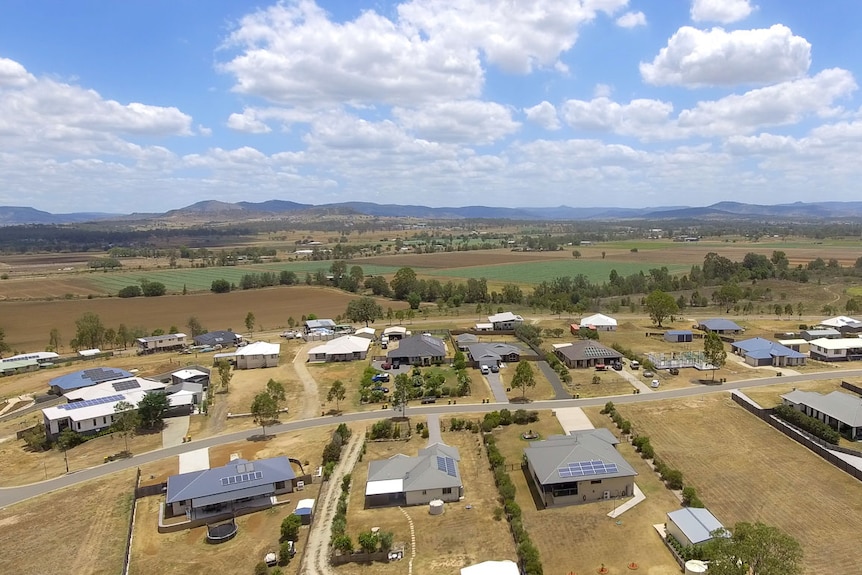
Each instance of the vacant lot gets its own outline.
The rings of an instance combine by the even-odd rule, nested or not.
[[[0,528],[3,534],[0,555],[0,572],[21,575],[38,575],[46,573],[79,573],[113,575],[121,572],[135,474],[134,470],[127,470],[84,484],[41,496],[0,510]]]
[[[729,528],[739,521],[759,521],[779,527],[797,539],[804,549],[806,573],[817,574],[858,571],[858,553],[847,541],[853,541],[862,527],[862,484],[835,468],[811,452],[760,421],[733,403],[728,395],[721,394],[686,400],[654,402],[618,407],[619,413],[631,420],[637,433],[649,436],[657,454],[668,464],[681,470],[688,483],[696,487],[704,504]]]
[[[465,486],[465,499],[459,503],[447,503],[443,515],[431,516],[427,506],[404,507],[414,522],[416,545],[413,573],[453,573],[463,566],[486,560],[515,559],[514,543],[505,521],[494,521],[492,512],[497,505],[497,491],[478,435],[468,432],[444,432],[441,437],[445,443],[459,449],[461,458],[459,469]],[[358,534],[376,526],[393,533],[395,542],[407,542],[406,555],[410,557],[410,533],[407,519],[398,508],[364,509],[364,495],[369,462],[390,457],[399,453],[414,456],[427,442],[415,435],[408,441],[378,443],[370,441],[362,460],[353,471],[351,493],[348,508],[348,531],[355,544]],[[349,564],[338,568],[339,573],[368,575],[406,573],[406,560],[382,565]]]

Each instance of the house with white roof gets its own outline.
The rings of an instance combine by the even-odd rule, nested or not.
[[[277,367],[279,360],[280,348],[280,344],[259,341],[237,349],[234,354],[236,369],[249,369],[271,367]]]
[[[704,508],[685,507],[679,510],[667,513],[666,530],[667,534],[674,537],[682,546],[686,547],[705,544],[713,539],[712,533],[724,527],[713,514]]]
[[[852,338],[841,338],[833,339],[821,338],[809,341],[809,355],[811,359],[822,361],[845,361],[862,359],[862,338],[854,337]]]
[[[68,391],[63,394],[68,402],[83,401],[95,399],[112,395],[123,392],[140,391],[160,391],[165,389],[166,385],[161,382],[139,377],[132,377],[104,382],[91,386]]]
[[[372,340],[376,337],[376,329],[371,327],[362,327],[357,329],[352,335],[359,337],[363,337]]]
[[[392,326],[384,328],[383,335],[389,339],[402,339],[411,335],[411,332],[402,326]]]
[[[616,331],[618,324],[617,320],[609,316],[599,313],[583,318],[580,323],[580,327],[597,330],[598,331]]]
[[[834,391],[825,395],[815,392],[810,392],[799,390],[794,390],[781,396],[782,404],[791,406],[807,415],[818,419],[842,433],[847,431],[852,441],[862,440],[862,400],[857,396],[839,391]]]
[[[460,459],[459,451],[455,448],[441,443],[435,443],[419,451],[416,457],[397,454],[385,460],[370,461],[365,496],[366,507],[390,505],[422,505],[438,499],[443,501],[456,502],[463,496],[464,490],[458,466]]]
[[[362,360],[366,359],[371,340],[367,338],[353,335],[347,335],[330,340],[308,351],[308,362],[324,362],[347,361]]]
[[[510,312],[504,312],[488,316],[488,323],[492,324],[493,330],[496,331],[509,331],[513,330],[524,322],[523,317]]]

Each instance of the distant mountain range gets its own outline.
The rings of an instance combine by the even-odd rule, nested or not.
[[[108,214],[87,212],[62,214],[53,214],[28,207],[0,206],[0,226],[32,224],[66,224],[93,221],[168,220],[211,221],[238,221],[299,215],[362,215],[375,217],[412,218],[435,220],[468,219],[553,220],[647,220],[651,221],[672,220],[718,220],[722,219],[777,220],[797,220],[804,221],[833,219],[846,220],[862,218],[862,202],[822,202],[762,205],[726,201],[703,207],[672,206],[641,208],[593,207],[578,208],[569,206],[512,208],[480,206],[448,207],[437,208],[415,205],[378,204],[367,202],[347,202],[317,205],[281,200],[230,203],[212,200],[207,200],[163,213]]]

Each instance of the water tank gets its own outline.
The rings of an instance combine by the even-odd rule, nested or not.
[[[429,504],[429,513],[432,515],[439,515],[443,513],[444,507],[444,501],[438,499],[432,500]]]
[[[700,575],[707,572],[708,568],[706,564],[702,561],[698,560],[690,560],[685,563],[685,567],[684,571],[685,575]]]

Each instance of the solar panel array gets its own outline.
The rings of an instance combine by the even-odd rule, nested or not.
[[[124,399],[124,395],[113,395],[104,397],[81,401],[77,401],[57,406],[58,408],[66,410],[72,410],[99,405],[118,402]]]
[[[592,358],[599,358],[607,356],[607,350],[603,348],[600,348],[592,346],[588,346],[583,349],[584,356]]]
[[[127,374],[122,372],[111,369],[99,368],[93,368],[91,369],[83,370],[82,374],[84,378],[96,383],[100,383],[114,379],[118,379],[123,377],[127,377]]]
[[[142,387],[141,386],[140,383],[135,379],[124,381],[120,381],[112,384],[112,387],[117,391],[125,391]]]
[[[447,457],[437,456],[437,460],[438,470],[445,472],[452,477],[457,477],[457,475],[454,458]]]
[[[237,484],[251,481],[261,479],[263,475],[261,471],[255,471],[250,473],[245,473],[227,477],[221,479],[221,484],[224,486]]]
[[[616,463],[605,463],[599,460],[584,461],[568,463],[567,466],[558,468],[558,473],[561,478],[566,478],[590,476],[617,473],[618,469]]]

